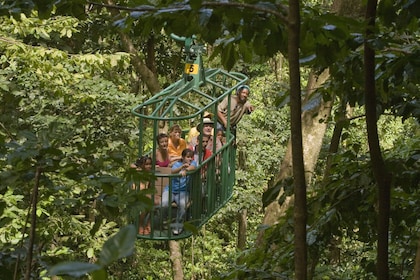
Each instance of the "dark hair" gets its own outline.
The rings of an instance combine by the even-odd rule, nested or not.
[[[182,153],[182,158],[183,158],[189,155],[192,156],[194,156],[194,152],[190,149],[187,148],[183,150]]]
[[[249,92],[250,93],[251,91],[249,86],[247,85],[241,85],[237,88],[236,92],[237,96],[243,89],[247,89]]]
[[[136,167],[140,167],[139,168],[144,166],[146,164],[147,160],[153,161],[151,160],[153,159],[149,156],[141,156],[141,157],[137,159],[135,163]]]
[[[160,140],[164,138],[169,138],[169,136],[165,133],[159,133],[156,138],[157,139],[157,143],[159,143]]]

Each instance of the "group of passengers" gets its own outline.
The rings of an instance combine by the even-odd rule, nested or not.
[[[157,147],[155,155],[156,165],[160,167],[171,167],[171,174],[181,174],[171,178],[171,182],[172,190],[169,194],[169,185],[165,187],[161,197],[161,201],[154,201],[155,205],[161,205],[162,209],[167,209],[172,202],[176,203],[178,209],[177,213],[176,222],[172,227],[172,234],[177,235],[183,231],[183,223],[189,198],[189,194],[188,187],[190,178],[187,174],[188,171],[192,171],[197,168],[198,164],[211,157],[215,145],[217,150],[221,149],[225,142],[225,131],[228,124],[228,110],[229,103],[228,96],[217,106],[217,133],[215,139],[213,138],[214,124],[213,119],[211,114],[205,114],[201,123],[191,130],[188,136],[188,142],[182,138],[182,130],[179,124],[172,125],[168,132],[170,134],[161,133],[157,135]],[[247,85],[242,85],[237,88],[235,95],[230,95],[230,110],[229,121],[232,133],[236,134],[236,125],[245,113],[250,114],[255,108],[247,101],[250,89]],[[152,171],[152,161],[151,157],[147,156],[137,163],[135,167],[147,171]],[[140,221],[139,234],[150,235],[150,221],[145,224],[145,213],[140,214]],[[148,188],[143,183],[139,189]],[[201,140],[201,146],[197,141]],[[202,156],[201,161],[198,155]],[[203,150],[199,150],[200,145]]]

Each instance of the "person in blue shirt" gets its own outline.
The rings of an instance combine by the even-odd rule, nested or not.
[[[186,207],[189,200],[189,193],[190,175],[187,175],[187,172],[193,170],[197,168],[197,163],[193,160],[194,156],[194,152],[189,148],[183,150],[181,155],[181,159],[173,163],[171,170],[171,174],[178,174],[181,176],[175,176],[171,178],[172,194],[170,199],[169,186],[164,189],[162,196],[162,207],[168,208],[170,203],[175,202],[177,205],[177,214],[176,223],[173,228],[172,233],[176,235],[180,234],[183,230],[183,223],[186,211]]]

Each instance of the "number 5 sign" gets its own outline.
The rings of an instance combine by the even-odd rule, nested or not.
[[[185,68],[184,72],[187,74],[191,74],[193,75],[198,74],[199,66],[198,64],[191,64],[187,63],[185,64]]]

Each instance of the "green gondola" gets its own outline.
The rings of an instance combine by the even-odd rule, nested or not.
[[[149,154],[152,158],[153,172],[157,179],[150,184],[155,190],[154,196],[161,197],[163,188],[168,187],[171,194],[172,179],[180,175],[171,173],[169,167],[159,167],[155,165],[156,161],[155,154],[158,145],[154,139],[161,131],[163,125],[170,126],[175,123],[189,128],[191,124],[201,123],[206,113],[211,112],[214,123],[217,124],[217,105],[227,96],[235,91],[237,87],[246,83],[248,79],[244,74],[233,72],[228,72],[221,69],[204,69],[201,57],[206,48],[202,45],[195,44],[194,38],[187,38],[171,35],[174,39],[184,42],[184,51],[186,55],[183,78],[175,83],[169,86],[145,102],[132,109],[133,115],[139,118],[139,155]],[[176,219],[179,208],[174,203],[164,208],[158,203],[147,214],[147,220],[151,227],[150,234],[139,234],[137,238],[156,240],[171,240],[185,238],[191,236],[195,230],[203,225],[221,208],[229,201],[232,196],[235,179],[235,136],[228,123],[225,134],[226,138],[225,144],[219,150],[213,144],[212,156],[203,161],[199,160],[197,169],[188,173],[190,179],[188,184],[189,198],[186,202],[186,212],[183,218],[182,232],[175,232],[174,227],[178,226]],[[201,151],[201,139],[198,135],[200,144],[199,151]],[[216,135],[216,124],[214,126],[214,135]],[[139,223],[138,218],[135,223]]]

